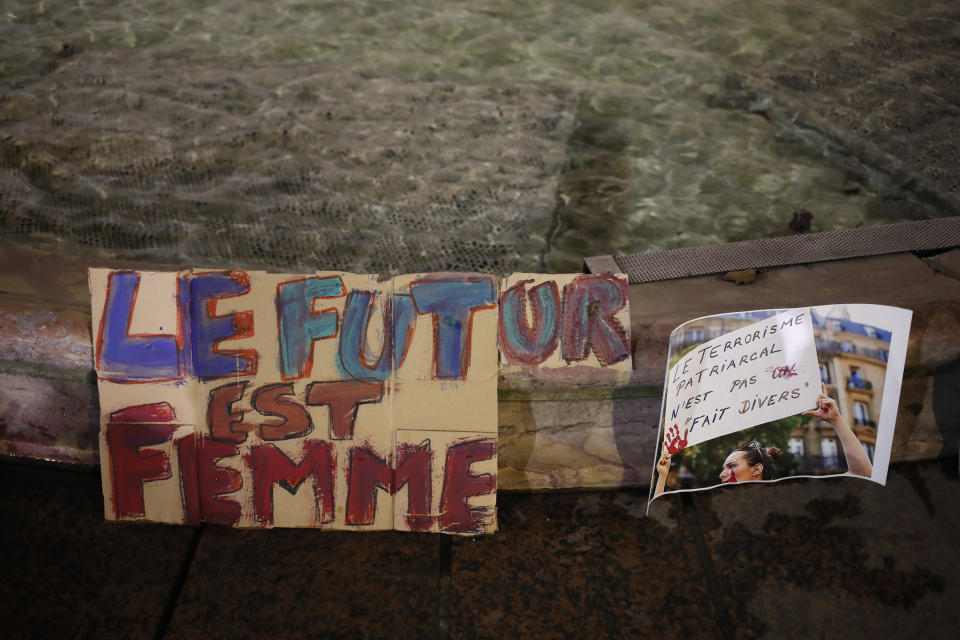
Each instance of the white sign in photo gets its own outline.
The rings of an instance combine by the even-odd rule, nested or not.
[[[756,425],[801,413],[814,407],[821,388],[812,319],[809,308],[798,308],[782,312],[774,316],[730,332],[694,348],[680,359],[669,373],[665,399],[664,423],[668,433],[667,444],[674,451]]]

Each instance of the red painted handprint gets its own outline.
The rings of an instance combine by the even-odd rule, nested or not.
[[[665,443],[667,450],[671,455],[675,454],[685,448],[687,443],[687,435],[689,430],[685,429],[681,438],[680,434],[678,424],[674,424],[665,434]]]

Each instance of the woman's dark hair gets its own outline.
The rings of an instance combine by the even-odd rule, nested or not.
[[[761,448],[755,440],[750,440],[734,450],[744,452],[747,463],[751,466],[758,464],[763,464],[762,480],[769,480],[774,478],[776,469],[775,464],[782,454],[782,450],[776,447]]]

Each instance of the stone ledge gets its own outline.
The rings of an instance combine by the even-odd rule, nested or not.
[[[943,393],[960,370],[960,248],[927,258],[901,254],[761,270],[753,282],[741,286],[715,275],[630,286],[634,360],[631,375],[604,371],[584,377],[574,368],[532,375],[507,371],[500,379],[500,490],[536,490],[633,486],[649,483],[669,334],[679,324],[702,315],[743,310],[847,302],[886,304],[913,309],[914,317],[892,461],[927,459],[956,454],[960,419],[960,397]],[[96,463],[95,440],[98,413],[92,370],[85,265],[107,261],[6,246],[0,253],[0,264],[6,268],[0,280],[0,377],[7,382],[2,388],[0,453],[75,463]],[[50,295],[58,281],[63,287],[63,296]],[[122,266],[155,267],[128,262]]]

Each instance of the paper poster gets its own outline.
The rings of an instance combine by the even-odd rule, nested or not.
[[[671,432],[677,434],[674,446],[689,446],[753,426],[798,413],[812,406],[821,389],[812,318],[808,309],[798,309],[781,313],[770,318],[749,324],[691,349],[670,369],[665,394],[665,414],[672,425]]]
[[[671,337],[658,445],[651,487],[651,499],[670,492],[712,488],[721,485],[827,475],[853,475],[885,484],[909,334],[911,311],[878,305],[841,304],[797,309],[746,312],[698,318],[676,328]]]

